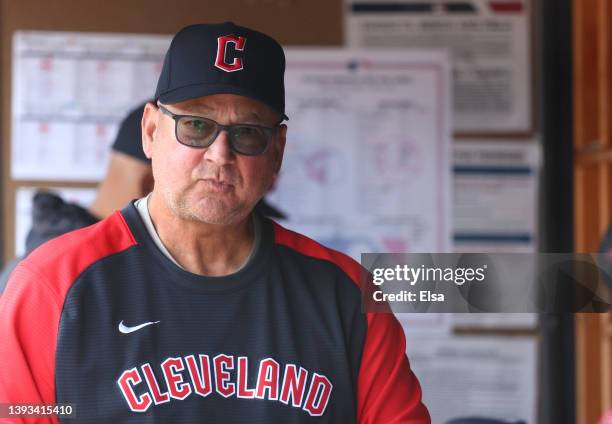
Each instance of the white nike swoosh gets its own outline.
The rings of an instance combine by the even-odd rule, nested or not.
[[[150,325],[156,324],[160,322],[160,321],[151,322],[147,322],[136,326],[133,326],[129,327],[123,324],[122,320],[119,324],[118,328],[121,333],[127,334],[138,330]]]

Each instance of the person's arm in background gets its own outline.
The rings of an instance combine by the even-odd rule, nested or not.
[[[13,270],[5,291],[0,298],[0,403],[17,404],[55,404],[54,362],[56,342],[61,306],[58,295],[48,283],[44,276],[28,268],[22,262]],[[0,422],[15,423],[58,423],[55,418],[18,418],[14,419],[0,418]]]
[[[358,379],[357,414],[359,424],[430,424],[431,420],[428,410],[422,402],[422,395],[420,385],[416,377],[410,368],[405,351],[405,336],[401,326],[393,314],[389,313],[368,313],[366,339],[362,356]]]
[[[1,296],[7,284],[11,274],[21,259],[22,258],[14,258],[9,262],[5,265],[0,274],[0,296]]]

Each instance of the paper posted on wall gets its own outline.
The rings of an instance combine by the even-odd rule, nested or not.
[[[79,181],[96,181],[102,178],[108,159],[109,147],[117,132],[119,123],[129,110],[153,96],[164,54],[171,39],[167,36],[149,35],[23,31],[15,33],[13,40],[11,174],[13,179]]]
[[[366,47],[380,49],[415,48],[447,48],[452,54],[454,89],[454,131],[461,133],[529,133],[532,129],[532,94],[530,25],[531,5],[530,0],[468,0],[464,1],[430,0],[345,0],[345,13],[346,43],[352,47]]]
[[[410,337],[408,327],[406,347],[411,366],[422,386],[424,403],[428,406],[432,419],[432,423],[445,423],[450,419],[464,417],[483,417],[511,422],[523,421],[530,424],[537,423],[536,395],[537,391],[537,340],[531,337],[515,337],[511,338],[474,336]]]
[[[442,52],[404,52],[400,54],[324,49],[311,50],[287,49],[286,93],[289,128],[283,166],[277,186],[267,197],[289,216],[287,225],[312,237],[326,245],[349,254],[358,260],[361,252],[380,252],[449,251],[451,229],[450,166],[450,92],[448,57]]]

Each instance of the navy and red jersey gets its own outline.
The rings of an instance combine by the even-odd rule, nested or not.
[[[100,423],[404,423],[423,424],[431,421],[422,401],[420,385],[408,366],[403,330],[392,314],[363,314],[359,284],[360,266],[350,258],[262,217],[261,244],[248,263],[236,273],[221,277],[207,277],[190,273],[177,266],[157,248],[133,203],[95,225],[63,235],[40,246],[16,267],[0,302],[0,403],[69,403],[75,405],[76,421],[59,418],[59,422]],[[20,422],[58,422],[54,420],[24,419]]]

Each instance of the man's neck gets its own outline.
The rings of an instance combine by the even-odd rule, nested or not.
[[[175,260],[186,270],[196,274],[208,276],[222,276],[234,273],[242,267],[249,257],[253,248],[254,232],[252,221],[249,216],[234,225],[224,225],[208,224],[193,220],[188,220],[175,216],[166,206],[164,201],[158,193],[152,193],[149,203],[149,212],[154,226],[163,244]]]

